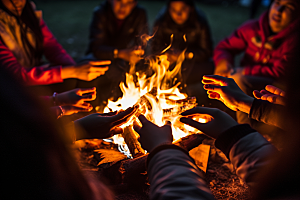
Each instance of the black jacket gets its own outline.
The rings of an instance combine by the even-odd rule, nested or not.
[[[152,40],[151,47],[152,53],[158,53],[170,45],[170,36],[174,33],[173,39],[172,48],[183,51],[187,47],[187,52],[191,52],[194,54],[194,58],[198,61],[206,61],[212,56],[213,46],[211,36],[210,28],[207,20],[204,14],[200,11],[196,9],[192,9],[189,18],[183,25],[179,25],[174,22],[169,14],[168,9],[164,8],[158,16],[155,22],[154,29],[155,35]],[[186,34],[186,43],[183,38]]]
[[[141,8],[140,6],[136,6],[132,11],[130,15],[125,19],[120,29],[118,28],[117,24],[117,20],[113,12],[111,5],[107,0],[99,6],[95,8],[93,15],[92,21],[90,26],[89,45],[87,52],[87,54],[92,53],[98,59],[106,59],[113,60],[113,53],[114,49],[122,49],[129,48],[133,47],[137,45],[141,45],[140,36],[145,33],[148,34],[148,28],[147,15],[145,9]]]
[[[287,126],[287,122],[283,119],[282,115],[283,115],[285,110],[285,106],[271,103],[270,102],[256,99],[253,102],[249,115],[249,118],[253,119],[259,122],[262,122],[266,124],[275,126],[282,129],[282,130],[286,130]]]

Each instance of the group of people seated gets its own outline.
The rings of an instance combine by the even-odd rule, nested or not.
[[[300,49],[299,36],[299,16],[300,4],[298,0],[274,0],[267,11],[257,20],[252,20],[245,23],[217,45],[213,51],[212,38],[208,22],[203,12],[196,8],[194,0],[169,0],[166,7],[162,9],[155,22],[149,49],[142,35],[149,34],[146,10],[138,5],[137,0],[106,0],[95,9],[90,27],[90,41],[85,57],[76,63],[56,40],[32,2],[25,0],[0,0],[0,59],[1,125],[1,150],[3,191],[1,195],[14,199],[114,199],[113,193],[100,181],[90,177],[86,177],[79,168],[68,149],[68,144],[81,139],[104,139],[123,132],[121,126],[139,107],[132,107],[120,112],[96,113],[74,120],[68,128],[62,126],[56,118],[80,112],[90,112],[93,108],[93,102],[100,102],[119,95],[119,83],[124,80],[125,74],[133,64],[137,66],[136,70],[145,70],[144,60],[147,55],[156,55],[167,54],[171,69],[175,64],[181,52],[185,50],[185,59],[181,67],[183,88],[190,84],[201,82],[209,98],[218,100],[237,113],[236,119],[216,108],[196,107],[181,114],[180,121],[197,129],[215,140],[215,146],[223,152],[233,165],[236,172],[252,190],[254,199],[299,199],[300,159],[299,155],[300,133],[298,128],[300,107],[299,74]],[[139,115],[140,124],[134,124],[135,131],[139,134],[142,147],[150,153],[147,162],[147,169],[150,185],[150,199],[214,199],[204,179],[204,175],[186,151],[173,144],[172,130],[169,123],[159,128],[144,116]],[[274,127],[282,140],[280,151],[261,134],[270,127]],[[206,114],[212,116],[211,122],[203,123],[193,120],[193,115]],[[245,53],[239,65],[235,66],[235,56],[241,53]],[[172,47],[164,51],[171,43]]]

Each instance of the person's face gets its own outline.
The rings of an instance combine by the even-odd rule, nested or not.
[[[290,25],[292,21],[296,18],[297,13],[299,10],[299,4],[298,0],[275,0],[272,4],[270,9],[269,12],[269,23],[271,30],[275,33],[277,33],[281,31],[289,25]]]
[[[16,15],[21,15],[26,3],[26,0],[1,0],[4,6],[11,12]]]
[[[131,12],[137,4],[138,3],[134,0],[111,0],[111,4],[112,4],[113,11],[117,19],[122,20],[126,18]]]
[[[191,8],[183,2],[181,1],[175,1],[170,3],[169,12],[169,13],[171,17],[175,23],[180,25],[185,23],[188,20],[190,13]]]

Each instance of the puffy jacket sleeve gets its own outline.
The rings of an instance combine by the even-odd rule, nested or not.
[[[22,82],[27,85],[44,85],[62,82],[61,73],[61,65],[72,65],[76,63],[74,61],[66,52],[56,40],[42,19],[41,24],[42,33],[44,37],[44,54],[51,64],[58,65],[53,67],[47,68],[37,66],[30,68],[26,68],[20,64],[12,52],[7,47],[0,39],[0,65],[10,71]]]
[[[210,200],[215,199],[203,179],[203,175],[197,167],[192,159],[185,153],[176,146],[171,145],[175,147],[171,148],[162,149],[154,154],[151,154],[158,149],[153,150],[148,158],[148,172],[150,184],[150,199],[153,200],[176,199],[187,199],[191,200],[193,199],[197,200],[201,199]],[[150,156],[151,158],[149,162]]]
[[[293,61],[295,53],[296,46],[298,43],[296,39],[298,37],[288,36],[291,38],[296,38],[292,40],[290,39],[289,38],[290,42],[287,42],[287,43],[280,53],[280,55],[275,58],[274,57],[274,62],[270,65],[261,64],[244,66],[242,67],[245,67],[245,75],[260,76],[273,78],[278,79],[284,77],[285,73],[285,71],[290,67],[288,66],[292,66],[294,62]]]
[[[259,179],[258,175],[260,170],[270,164],[274,156],[278,155],[278,150],[270,143],[260,134],[254,130],[247,124],[242,124],[231,128],[219,136],[215,143],[216,147],[220,149],[230,160],[234,167],[238,176],[242,178],[250,187],[252,187],[259,183]]]
[[[27,85],[43,85],[55,83],[62,82],[61,75],[61,68],[60,66],[44,69],[46,68],[39,67],[35,67],[28,69],[27,69],[21,65],[11,51],[3,44],[2,40],[0,40],[0,65],[13,73],[17,79]]]
[[[286,128],[286,124],[284,120],[282,120],[282,117],[281,117],[284,112],[285,107],[281,105],[274,104],[267,101],[266,101],[255,99],[252,104],[251,109],[249,114],[249,118],[254,119],[257,121],[262,122],[266,124],[272,125],[280,128],[284,130]]]
[[[236,29],[230,37],[226,38],[217,45],[214,51],[214,53],[213,57],[216,67],[220,61],[224,59],[234,66],[234,56],[242,52],[246,49],[247,45],[246,34],[247,36],[247,31],[251,31],[249,26],[250,25],[246,24],[239,27],[241,28]]]
[[[58,42],[47,26],[43,20],[41,20],[41,24],[40,25],[42,33],[44,38],[43,42],[44,42],[43,46],[44,54],[49,62],[53,65],[62,65],[60,66],[74,65],[76,64],[74,60]]]

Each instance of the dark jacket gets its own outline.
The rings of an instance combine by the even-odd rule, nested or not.
[[[90,27],[90,33],[89,38],[90,40],[88,49],[86,54],[92,53],[98,59],[106,59],[113,60],[114,57],[113,54],[114,49],[124,49],[133,47],[139,45],[141,45],[141,41],[139,39],[142,34],[148,34],[148,28],[147,17],[145,9],[141,8],[140,6],[136,6],[132,11],[130,15],[126,18],[120,28],[118,28],[117,21],[113,12],[111,4],[107,0],[99,6],[95,8],[93,15],[92,21]]]
[[[169,14],[168,9],[164,8],[160,13],[155,21],[154,30],[155,35],[152,40],[151,47],[152,53],[159,53],[171,44],[170,37],[174,33],[172,47],[173,48],[181,51],[187,48],[187,52],[192,52],[194,55],[194,59],[198,61],[207,61],[212,55],[213,48],[210,29],[208,22],[204,14],[200,11],[194,8],[191,12],[189,18],[183,25],[179,25],[174,22]],[[186,37],[186,43],[184,40],[184,34]]]
[[[150,185],[150,199],[198,199],[213,200],[214,198],[205,182],[203,175],[188,154],[186,153],[178,147],[167,145],[163,145],[153,150],[148,157],[148,173]],[[271,164],[272,158],[278,155],[278,150],[261,135],[249,126],[244,124],[235,126],[221,134],[215,143],[216,147],[220,149],[227,157],[233,165],[237,175],[242,178],[245,183],[251,187],[258,185],[260,182],[260,176],[258,176],[260,171]]]
[[[275,126],[284,130],[287,128],[287,124],[284,119],[283,121],[282,118],[283,113],[284,115],[285,106],[271,103],[270,102],[261,100],[255,99],[252,104],[251,109],[248,117],[257,121],[262,122],[266,124]]]

